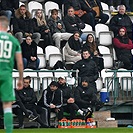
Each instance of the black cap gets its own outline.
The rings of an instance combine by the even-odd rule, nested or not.
[[[54,86],[58,87],[58,83],[56,81],[52,81],[49,86],[53,85]]]
[[[83,77],[81,80],[81,82],[85,82],[89,83],[89,78],[87,77]]]

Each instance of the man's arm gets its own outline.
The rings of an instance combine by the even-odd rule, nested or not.
[[[17,68],[19,72],[19,79],[17,85],[17,89],[20,90],[23,88],[23,67],[22,54],[20,53],[16,53],[16,56],[15,56],[17,64]]]

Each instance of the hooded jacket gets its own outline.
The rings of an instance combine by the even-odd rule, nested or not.
[[[25,19],[20,13],[18,8],[15,13],[15,18],[13,20],[13,30],[14,34],[18,32],[22,32],[23,34],[26,33],[33,33],[34,29],[33,28],[33,20],[31,19],[31,15],[29,11],[27,10],[25,14],[26,15]]]
[[[126,54],[127,56],[127,54],[131,56],[131,49],[133,49],[133,45],[132,41],[128,38],[127,33],[127,31],[125,27],[123,27],[119,29],[120,32],[120,29],[124,29],[125,31],[125,35],[124,36],[120,36],[119,33],[116,38],[113,39],[113,43],[115,48],[117,57],[120,58],[118,57],[124,54]]]
[[[82,104],[80,105],[87,106],[88,108],[89,105],[94,103],[97,99],[97,98],[94,92],[94,88],[90,86],[89,85],[89,78],[88,77],[84,77],[83,79],[82,77],[82,80],[79,86],[75,89],[75,94],[74,92],[75,96],[74,94],[75,98],[75,102],[78,104]],[[82,84],[83,80],[84,81],[88,83],[88,86],[87,87],[83,87]]]

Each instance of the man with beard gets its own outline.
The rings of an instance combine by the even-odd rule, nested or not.
[[[113,42],[116,53],[116,55],[119,61],[120,60],[122,62],[123,62],[125,70],[126,69],[131,70],[133,69],[133,65],[132,58],[131,49],[133,49],[133,45],[131,40],[128,38],[127,31],[125,27],[123,27],[119,29],[119,32],[116,38],[113,39]]]
[[[79,108],[75,103],[74,94],[72,89],[68,86],[67,86],[66,82],[65,77],[61,76],[63,77],[59,77],[58,79],[59,87],[62,91],[63,93],[63,104],[62,108],[63,106],[63,111],[69,113],[70,113],[70,120],[74,119],[76,118],[75,114],[76,116],[76,112],[77,112],[81,115],[85,117],[87,117],[89,113],[87,113],[91,110],[84,110],[84,111],[80,109]]]

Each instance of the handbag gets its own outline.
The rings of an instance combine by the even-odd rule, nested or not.
[[[96,6],[92,8],[96,13],[96,17],[99,17],[100,15],[100,10],[98,6]]]
[[[82,17],[85,13],[86,15],[86,11],[84,11],[80,9],[81,10],[77,10],[73,13],[79,17]]]
[[[91,7],[89,3],[85,0],[86,3],[89,7],[90,8],[96,12],[96,17],[99,17],[100,15],[100,9],[96,2],[96,0],[94,0],[94,1],[96,5],[95,7]]]
[[[36,62],[36,60],[34,61],[29,61],[27,67],[28,68],[32,69],[36,69],[37,60]]]

